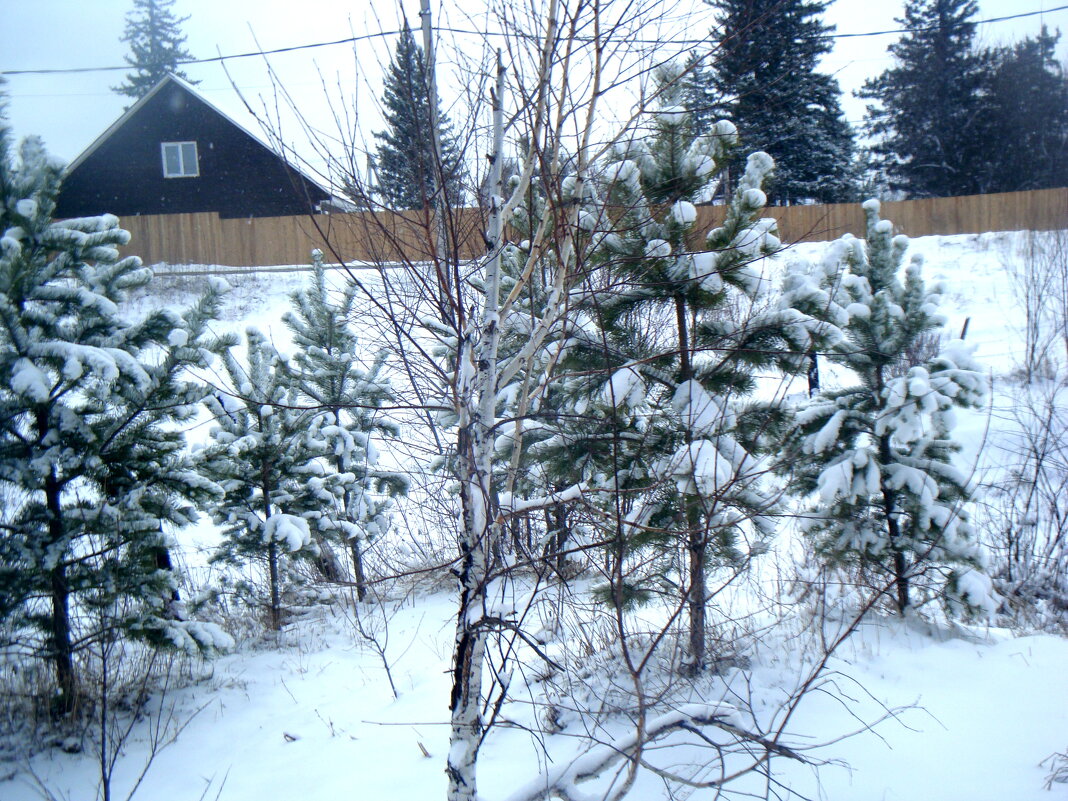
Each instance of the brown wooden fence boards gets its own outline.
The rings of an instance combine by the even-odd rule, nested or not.
[[[125,253],[139,255],[146,263],[195,264],[247,267],[309,264],[311,249],[322,248],[327,262],[422,260],[429,258],[434,228],[432,220],[422,212],[365,213],[222,220],[214,213],[124,217],[120,223],[133,235]],[[940,234],[982,233],[988,231],[1068,229],[1068,188],[1024,192],[888,202],[883,204],[882,216],[893,221],[896,229],[913,237]],[[863,213],[858,203],[811,206],[768,207],[764,214],[779,221],[780,237],[784,242],[831,240],[847,232],[861,237],[864,232]],[[477,209],[456,210],[449,228],[455,232],[460,257],[469,259],[483,251],[483,218]],[[707,206],[699,210],[699,227],[707,231],[722,222],[725,207]]]

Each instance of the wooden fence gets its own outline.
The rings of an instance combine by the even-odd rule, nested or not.
[[[419,212],[366,213],[238,219],[221,219],[213,213],[123,217],[121,224],[133,235],[125,253],[138,255],[148,264],[238,266],[308,265],[312,248],[322,248],[327,262],[422,260],[428,258],[434,227],[428,216]],[[893,221],[897,230],[912,236],[975,233],[990,231],[1068,229],[1068,188],[1024,192],[887,202],[883,204],[882,216]],[[831,240],[847,232],[862,236],[865,227],[859,203],[812,206],[768,207],[764,215],[777,219],[783,242]],[[478,209],[458,210],[449,228],[458,232],[460,258],[470,258],[483,251],[483,221]],[[699,208],[699,230],[708,230],[723,221],[724,206],[708,206]]]

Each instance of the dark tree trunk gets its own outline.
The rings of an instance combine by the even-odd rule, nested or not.
[[[686,544],[689,557],[689,585],[686,599],[689,618],[689,637],[690,663],[686,669],[695,673],[702,670],[706,661],[706,636],[707,600],[706,583],[707,539],[702,523],[701,502],[695,494],[689,494],[682,498],[685,510]],[[675,302],[680,366],[679,375],[680,383],[693,379],[693,369],[691,360],[686,301],[682,296],[675,296]],[[684,439],[688,445],[693,441],[692,432],[687,428]]]
[[[334,551],[324,538],[316,534],[314,538],[319,552],[314,558],[314,567],[319,576],[323,581],[336,584],[341,582],[344,577],[343,570]]]
[[[74,652],[69,610],[70,590],[62,552],[56,555],[56,565],[49,571],[51,610],[49,625],[50,655],[54,665],[59,693],[57,711],[65,715],[71,713],[77,707],[79,698],[74,660]],[[63,541],[65,534],[62,507],[62,485],[53,467],[45,480],[45,499],[48,516],[48,542],[50,547],[55,548]],[[39,409],[36,415],[36,426],[39,440],[43,440],[49,432],[49,417],[46,409]]]
[[[890,546],[893,553],[892,568],[897,608],[899,613],[903,614],[910,604],[910,582],[907,560],[904,553],[897,507],[897,493],[889,487],[884,478],[880,481],[884,514]],[[889,434],[878,438],[879,459],[884,467],[892,463],[892,447]],[[881,393],[885,384],[882,370],[877,373],[876,390]]]
[[[558,574],[563,578],[567,559],[565,552],[569,536],[569,530],[568,511],[566,505],[562,503],[555,503],[552,508],[552,517],[554,529],[553,543],[551,547],[555,548],[555,563]]]
[[[51,647],[59,694],[57,709],[61,714],[66,715],[74,711],[78,704],[79,696],[73,657],[73,651],[69,610],[69,602],[70,592],[64,566],[58,565],[51,573],[51,598],[52,604],[51,627]]]
[[[173,561],[171,558],[169,549],[163,545],[155,549],[154,555],[155,565],[158,570],[162,570],[173,573]],[[171,602],[177,602],[181,601],[179,589],[175,586],[171,593]],[[162,529],[161,531],[161,539],[162,537]]]
[[[706,578],[707,544],[700,522],[700,514],[693,514],[695,505],[692,501],[687,503],[687,525],[689,529],[687,536],[688,545],[690,582],[687,601],[690,621],[689,646],[691,663],[689,669],[696,673],[701,671],[705,665],[707,657],[706,648],[707,604]]]
[[[358,601],[363,602],[366,598],[367,594],[367,590],[363,557],[360,540],[354,537],[350,541],[350,552],[352,558],[357,597]]]
[[[277,542],[273,538],[268,545],[268,555],[270,602],[270,620],[272,629],[278,631],[281,627],[281,615]],[[271,486],[269,465],[265,461],[261,465],[261,488],[263,499],[263,507],[265,523],[271,519]]]
[[[268,560],[270,580],[270,616],[272,630],[281,630],[281,617],[278,562],[277,542],[273,540],[268,544]]]
[[[814,397],[819,394],[820,388],[820,379],[817,353],[813,350],[808,353],[809,364],[807,373],[809,397]]]

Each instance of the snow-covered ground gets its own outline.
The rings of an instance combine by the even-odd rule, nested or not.
[[[260,801],[271,799],[431,799],[444,797],[454,602],[449,592],[409,582],[382,604],[361,607],[364,636],[360,633],[352,604],[337,603],[290,624],[276,641],[264,636],[244,640],[236,651],[197,668],[200,680],[170,691],[161,702],[171,727],[185,726],[176,740],[157,754],[135,797],[146,799]],[[826,744],[804,754],[811,764],[777,760],[770,797],[824,798],[833,801],[1040,801],[1068,797],[1067,784],[1044,785],[1047,757],[1068,747],[1068,641],[1051,636],[875,617],[862,626],[829,661],[826,690],[810,694],[789,723],[795,744]],[[1023,265],[1026,234],[996,233],[915,239],[912,250],[925,256],[925,278],[944,284],[948,330],[958,336],[968,319],[967,338],[994,376],[993,410],[1010,402],[1002,378],[1018,367],[1023,341],[1023,315],[1007,265]],[[481,792],[486,801],[501,800],[546,769],[546,758],[565,759],[568,747],[545,742],[520,727],[535,714],[518,708],[507,712],[514,726],[494,730],[480,758]],[[90,755],[52,749],[23,764],[0,765],[0,799],[93,799],[99,770]],[[279,319],[307,274],[236,278],[224,328],[259,326],[284,350],[288,337]],[[719,688],[744,680],[757,708],[794,688],[802,665],[783,637],[758,651],[748,671],[727,671]],[[152,716],[135,724],[115,774],[113,793],[123,799],[147,761]],[[965,462],[987,472],[1000,466],[980,461],[980,446],[997,430],[999,415],[970,413],[960,420]],[[646,775],[633,790],[634,799],[691,798],[687,790],[665,795],[664,782]],[[211,546],[214,528],[204,523],[182,537],[189,550]],[[814,258],[824,245],[806,243],[791,255]],[[701,750],[679,750],[678,761],[703,759]],[[751,779],[742,789],[763,793],[767,785]],[[712,790],[698,790],[692,798],[715,798]],[[150,302],[173,302],[165,292]]]

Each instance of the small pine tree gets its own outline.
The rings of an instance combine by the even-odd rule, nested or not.
[[[393,390],[382,375],[386,353],[380,353],[366,370],[361,367],[359,343],[351,325],[358,286],[350,282],[335,303],[326,280],[321,251],[313,251],[313,278],[310,286],[291,295],[294,310],[285,314],[284,321],[292,332],[296,352],[293,358],[293,375],[303,401],[313,406],[317,414],[310,426],[309,437],[324,454],[321,473],[308,482],[306,492],[299,496],[292,510],[308,520],[319,547],[325,553],[331,542],[345,546],[350,552],[358,600],[364,600],[367,589],[364,560],[365,547],[388,530],[390,497],[408,492],[408,481],[402,474],[377,468],[378,455],[373,436],[399,437],[399,428],[378,410],[394,398]]]
[[[206,389],[182,376],[187,367],[206,367],[207,323],[218,310],[220,294],[215,288],[183,318],[164,310],[135,321],[119,310],[129,291],[144,286],[152,277],[136,257],[119,258],[118,248],[130,239],[111,215],[55,222],[51,219],[63,169],[34,138],[22,143],[19,163],[13,163],[7,129],[0,130],[0,370],[0,482],[14,502],[6,511],[0,540],[0,614],[20,632],[38,631],[41,652],[54,664],[60,709],[72,711],[80,695],[75,652],[116,631],[188,647],[216,645],[219,632],[182,620],[181,610],[172,605],[179,577],[170,563],[165,526],[181,526],[197,518],[195,507],[217,498],[217,489],[192,471],[179,425],[191,418]]]
[[[123,58],[134,70],[126,75],[126,81],[112,90],[137,100],[141,98],[169,73],[189,81],[188,76],[177,68],[181,62],[193,60],[190,54],[183,46],[187,38],[181,33],[181,26],[189,17],[176,18],[171,8],[176,0],[134,0],[134,7],[126,16],[125,30],[121,40],[129,45],[130,53]]]
[[[979,572],[982,562],[968,518],[969,481],[951,461],[959,447],[951,437],[954,409],[979,406],[984,393],[984,377],[961,341],[948,343],[935,358],[924,359],[918,341],[940,331],[945,319],[937,310],[938,295],[925,287],[918,258],[899,276],[908,238],[893,235],[891,222],[880,220],[878,200],[866,201],[867,242],[847,236],[834,244],[821,268],[794,265],[785,288],[795,304],[818,309],[843,332],[835,344],[828,346],[827,359],[854,372],[857,382],[839,389],[825,389],[796,412],[780,466],[803,496],[817,495],[805,528],[819,552],[829,561],[857,566],[891,588],[896,608],[903,613],[913,604],[912,586],[917,579],[934,571],[945,575],[946,599],[956,607],[981,608],[990,604],[989,581]]]
[[[212,512],[216,523],[224,526],[225,538],[211,560],[235,565],[250,562],[266,565],[269,594],[268,606],[271,627],[278,630],[282,623],[283,556],[310,557],[317,554],[307,520],[294,512],[295,500],[305,491],[307,482],[318,474],[315,460],[327,454],[308,440],[308,424],[312,415],[299,407],[299,393],[278,353],[262,333],[252,328],[247,330],[247,366],[241,364],[228,348],[222,352],[222,360],[234,394],[215,393],[204,400],[217,425],[211,430],[212,443],[195,454],[200,473],[223,488],[224,497]]]
[[[833,77],[817,72],[820,58],[831,50],[832,40],[826,35],[834,30],[818,18],[830,3],[819,0],[709,0],[717,11],[716,48],[703,59],[692,61],[690,75],[683,80],[687,88],[685,104],[693,113],[698,133],[705,133],[716,119],[725,119],[737,126],[742,149],[768,152],[777,167],[767,186],[768,195],[776,204],[812,199],[827,203],[854,199],[855,187],[853,133],[840,107],[841,90]]]
[[[907,0],[904,15],[896,21],[907,30],[900,40],[889,47],[895,65],[865,84],[859,96],[875,101],[866,111],[866,130],[876,141],[877,164],[886,174],[892,189],[901,189],[916,197],[930,196],[941,197],[981,193],[986,190],[982,179],[985,156],[992,144],[1005,136],[1001,133],[991,139],[986,135],[982,93],[987,58],[974,48],[976,25],[972,19],[979,8],[975,0]]]
[[[463,195],[464,170],[459,148],[447,117],[439,111],[438,115],[441,146],[441,164],[435,157],[431,133],[431,118],[426,63],[422,49],[417,43],[406,22],[384,79],[383,96],[386,131],[375,133],[378,144],[376,162],[376,191],[387,206],[396,209],[424,209],[432,204],[436,187],[443,185],[447,202],[452,206],[460,206]]]
[[[617,561],[667,535],[689,555],[687,565],[658,565],[652,574],[613,581],[606,589],[614,603],[623,604],[646,598],[667,571],[685,576],[691,668],[700,669],[706,662],[706,578],[712,566],[742,562],[744,533],[761,539],[771,531],[768,512],[775,506],[760,482],[763,469],[745,446],[740,412],[741,401],[754,390],[756,371],[781,366],[797,369],[811,341],[808,318],[790,309],[764,308],[765,283],[751,265],[778,247],[773,220],[758,219],[766,198],[760,187],[774,165],[766,153],[750,155],[723,225],[708,234],[702,247],[694,248],[697,206],[719,178],[736,143],[734,126],[721,121],[707,135],[694,137],[690,115],[676,101],[677,72],[663,74],[665,108],[654,116],[652,136],[622,147],[604,173],[602,212],[585,218],[591,232],[591,263],[604,267],[604,284],[581,301],[584,323],[575,326],[562,363],[569,400],[563,426],[537,448],[575,481],[583,480],[622,503],[625,521],[618,528],[613,557]],[[731,306],[741,310],[732,320]]]

